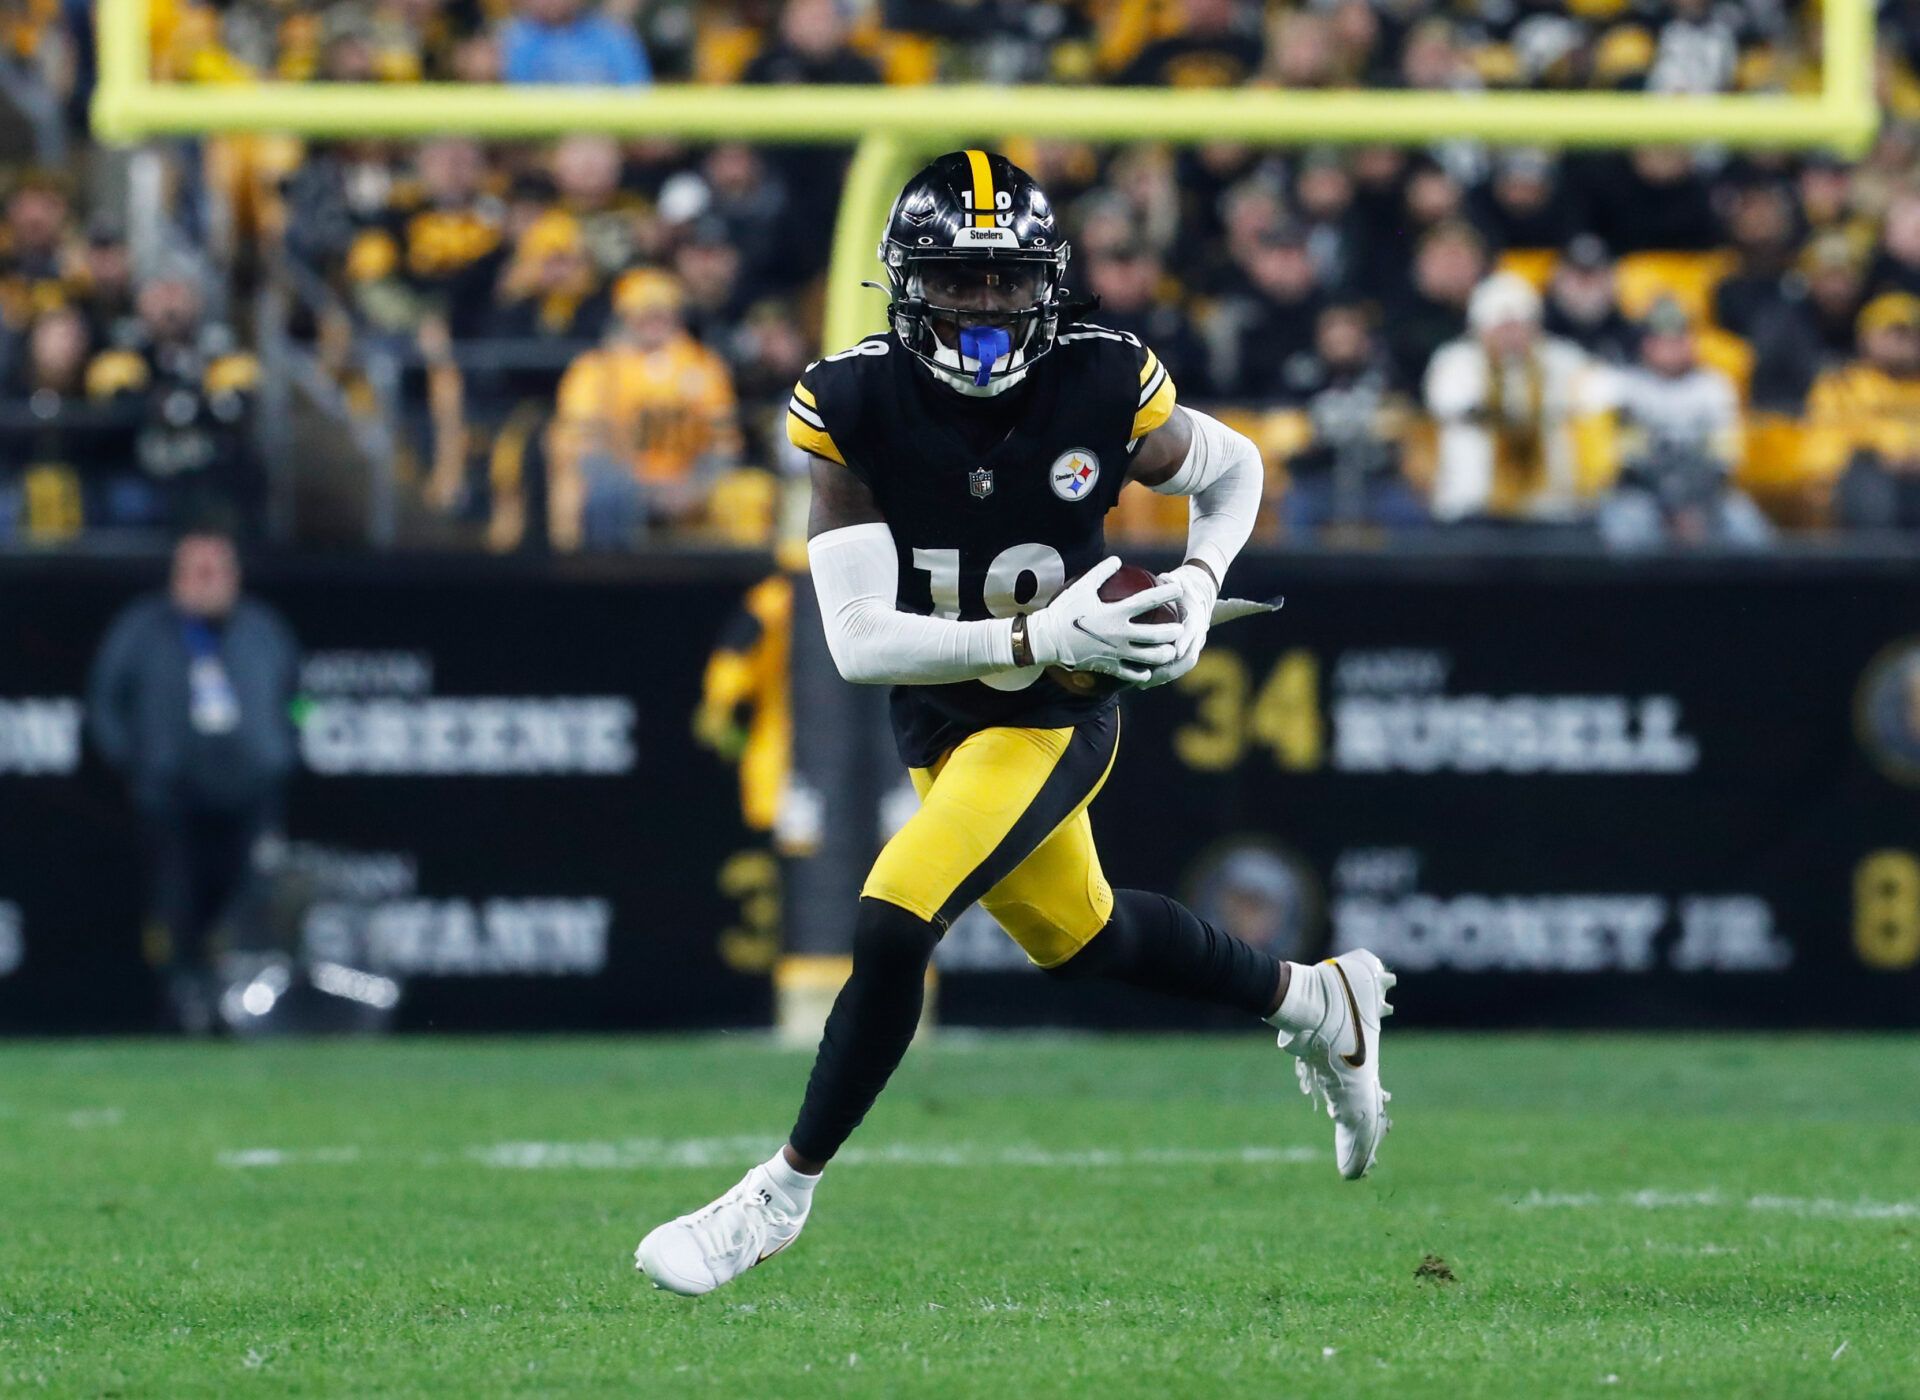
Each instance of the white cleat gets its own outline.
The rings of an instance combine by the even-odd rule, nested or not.
[[[657,1287],[685,1296],[702,1296],[778,1253],[798,1238],[811,1204],[794,1212],[794,1203],[768,1176],[763,1166],[755,1166],[736,1186],[705,1208],[654,1228],[636,1248],[636,1264]]]
[[[1279,1032],[1279,1047],[1298,1058],[1296,1070],[1303,1093],[1324,1103],[1335,1124],[1336,1165],[1344,1179],[1363,1178],[1372,1167],[1379,1144],[1392,1123],[1385,1110],[1392,1096],[1380,1085],[1381,1022],[1394,1011],[1385,998],[1398,980],[1371,951],[1356,950],[1322,962],[1310,970],[1325,979],[1326,1018],[1317,1029]]]

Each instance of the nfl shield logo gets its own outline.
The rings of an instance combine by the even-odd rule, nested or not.
[[[994,492],[994,475],[991,470],[982,468],[971,471],[968,475],[969,492],[976,498],[984,499]]]

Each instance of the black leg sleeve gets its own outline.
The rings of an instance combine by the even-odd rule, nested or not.
[[[941,935],[939,927],[885,901],[863,897],[859,902],[851,976],[840,992],[829,1017],[790,1142],[797,1154],[816,1161],[828,1161],[859,1124],[905,1054],[921,1015],[926,969]]]
[[[1246,1011],[1256,1017],[1265,1017],[1272,1007],[1280,970],[1279,960],[1206,923],[1180,903],[1162,895],[1136,890],[1115,890],[1113,913],[1108,923],[1076,955],[1047,971],[1063,979],[1103,979]]]

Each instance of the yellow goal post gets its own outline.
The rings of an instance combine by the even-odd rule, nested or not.
[[[100,0],[96,7],[99,60],[92,124],[103,141],[266,131],[304,137],[424,137],[453,132],[491,139],[542,139],[590,130],[619,136],[855,144],[836,224],[824,337],[830,348],[850,342],[882,323],[880,303],[861,291],[890,199],[918,163],[942,149],[1007,135],[1037,134],[1081,140],[1284,145],[1331,143],[1424,145],[1447,140],[1573,148],[1708,143],[1734,148],[1829,149],[1848,155],[1862,153],[1875,134],[1873,0],[1824,0],[1820,83],[1817,93],[1665,96],[1604,92],[1442,92],[1389,90],[1169,90],[1067,86],[942,86],[938,88],[662,85],[638,88],[450,84],[184,84],[153,81],[147,0]]]

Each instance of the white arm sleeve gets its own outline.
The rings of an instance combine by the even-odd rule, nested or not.
[[[899,565],[892,533],[885,523],[866,523],[823,532],[808,542],[809,562],[829,650],[841,675],[850,682],[877,684],[938,684],[972,679],[1013,668],[1011,620],[958,621],[906,613],[896,607]]]
[[[1206,563],[1218,583],[1224,583],[1229,566],[1249,538],[1254,525],[1264,486],[1264,466],[1258,448],[1249,438],[1206,414],[1186,407],[1193,434],[1187,458],[1171,478],[1150,488],[1161,494],[1191,496],[1188,540],[1185,558]]]

